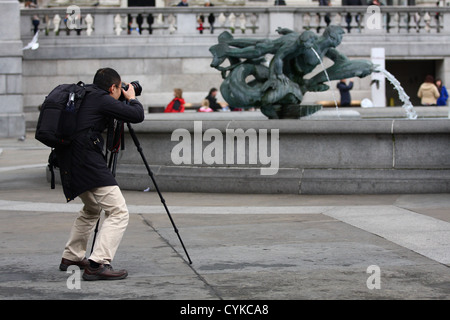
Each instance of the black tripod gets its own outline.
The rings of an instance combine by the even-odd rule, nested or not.
[[[124,122],[115,120],[113,125],[108,130],[108,136],[106,152],[106,160],[108,157],[108,150],[110,150],[111,154],[109,159],[108,166],[115,177],[117,162],[117,157],[120,149],[124,150]],[[166,202],[161,193],[146,159],[135,132],[130,123],[127,123],[128,130],[137,149],[141,157],[149,175],[153,183],[168,216],[176,233],[190,264],[192,264],[192,262],[180,236],[177,228],[166,204]],[[95,229],[91,252],[92,253],[94,246],[96,237],[98,230],[100,219],[97,222]]]

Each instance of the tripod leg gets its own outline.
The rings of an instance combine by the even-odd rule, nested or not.
[[[91,250],[90,254],[91,253],[92,254],[94,247],[96,238],[98,231],[100,219],[100,216],[98,220],[99,221],[97,221],[95,229],[94,234]]]
[[[170,213],[166,204],[166,202],[162,195],[156,182],[152,172],[143,153],[142,147],[141,147],[133,128],[132,128],[130,123],[126,123],[129,130],[129,132],[138,151],[143,161],[149,175],[153,183],[162,203],[175,231],[187,257],[190,264],[192,264],[192,262],[180,236],[178,230]]]

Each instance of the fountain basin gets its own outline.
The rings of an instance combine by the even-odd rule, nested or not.
[[[398,193],[450,193],[450,119],[420,119],[414,120],[400,119],[267,120],[257,113],[247,112],[235,117],[240,120],[224,119],[224,114],[186,114],[148,115],[144,122],[133,126],[161,191],[182,192],[276,193],[297,194],[375,194]],[[123,189],[143,190],[152,184],[141,158],[128,134],[126,134],[125,149],[120,154],[116,178]],[[190,137],[190,155],[187,163],[175,164],[173,156],[183,139],[172,139],[174,133],[181,133]],[[214,132],[218,138],[223,138],[221,161],[211,163],[211,144],[215,139],[206,139],[205,132]],[[235,142],[232,155],[226,141],[229,132],[254,133],[257,140],[243,139],[245,143],[239,147]],[[259,144],[267,131],[267,152],[261,152],[265,144]],[[272,156],[270,164],[266,159],[278,147],[278,159]],[[262,168],[272,168],[272,174],[263,174]],[[253,158],[257,163],[251,163],[250,156],[256,149],[257,155]],[[272,138],[278,135],[278,146],[274,145]],[[259,146],[249,152],[249,148]]]
[[[313,104],[315,105],[297,105],[293,104],[295,105],[287,105],[277,111],[277,116],[278,114],[279,119],[299,119],[304,117],[311,116],[316,113],[323,109],[322,105]]]

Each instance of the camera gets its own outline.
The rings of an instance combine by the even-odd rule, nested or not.
[[[139,81],[133,81],[129,84],[133,86],[135,93],[136,96],[140,96],[142,92],[142,87],[139,83]],[[122,88],[126,91],[128,90],[129,86],[129,85],[122,82],[121,87]],[[122,93],[119,99],[120,101],[124,101],[126,100],[123,94],[124,93]]]

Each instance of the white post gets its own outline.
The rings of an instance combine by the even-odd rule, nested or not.
[[[375,72],[370,75],[373,82],[375,79],[375,82],[371,84],[372,100],[374,107],[386,107],[385,79],[384,73],[379,72]],[[385,68],[385,48],[371,48],[371,59],[372,63],[378,66],[383,69]]]

